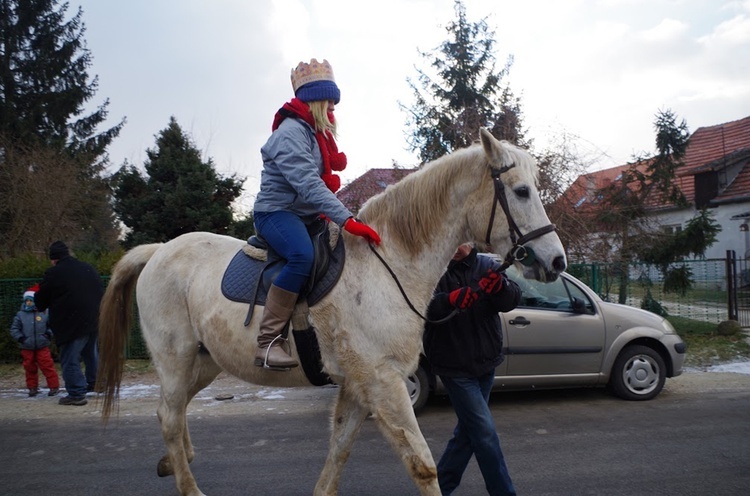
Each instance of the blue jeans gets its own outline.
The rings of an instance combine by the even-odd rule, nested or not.
[[[515,495],[516,492],[507,469],[492,415],[488,405],[489,398],[494,376],[494,371],[476,378],[449,377],[439,376],[445,386],[458,419],[455,429],[437,466],[439,486],[443,495],[450,495],[458,486],[470,459],[474,454],[484,479],[488,494],[495,496]]]
[[[299,293],[311,273],[314,259],[314,249],[306,225],[296,214],[285,211],[278,211],[274,212],[254,212],[254,221],[256,230],[279,255],[285,259],[287,263],[276,278],[274,284],[285,290],[295,293]]]
[[[86,377],[81,368],[81,360],[86,348],[90,361],[91,351],[91,347],[90,342],[94,342],[94,347],[96,340],[95,335],[87,335],[60,345],[59,353],[59,357],[65,388],[69,396],[78,398],[85,397],[87,393],[87,376],[89,376],[89,364],[92,362],[86,362]],[[96,381],[96,369],[90,371]]]
[[[98,358],[98,335],[92,334],[89,338],[81,353],[81,357],[85,367],[85,377],[87,385],[91,388],[93,388],[97,380]]]

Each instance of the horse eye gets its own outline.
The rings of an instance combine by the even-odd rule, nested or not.
[[[526,199],[530,197],[530,191],[528,187],[524,186],[520,187],[519,187],[514,190],[515,193],[518,197]]]

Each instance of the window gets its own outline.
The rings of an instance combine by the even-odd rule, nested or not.
[[[588,296],[575,284],[566,280],[562,277],[553,282],[544,283],[524,278],[515,267],[511,266],[506,271],[509,278],[516,282],[523,291],[519,307],[546,309],[552,309],[560,311],[573,311],[573,302],[576,297],[583,302],[586,309],[586,313],[593,314],[594,307]]]

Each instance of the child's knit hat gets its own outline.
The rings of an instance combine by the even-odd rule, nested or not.
[[[337,105],[340,100],[340,91],[335,82],[332,68],[329,62],[324,59],[321,63],[314,58],[308,63],[300,62],[296,68],[291,70],[291,80],[295,96],[300,100],[304,102],[332,100]]]

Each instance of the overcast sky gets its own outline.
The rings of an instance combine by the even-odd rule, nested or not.
[[[269,135],[274,112],[293,95],[288,73],[300,60],[329,59],[343,96],[336,113],[340,128],[339,148],[349,157],[349,165],[342,175],[345,184],[371,168],[417,165],[419,159],[405,147],[406,118],[398,103],[412,104],[407,78],[416,76],[415,67],[428,68],[418,51],[430,51],[449,38],[444,26],[455,19],[453,0],[379,0],[375,2],[348,0],[70,0],[71,13],[82,6],[86,40],[94,61],[89,75],[99,77],[99,89],[91,105],[110,99],[110,125],[126,116],[128,122],[109,150],[113,172],[126,160],[141,167],[146,159],[145,149],[155,147],[155,136],[174,116],[206,158],[211,158],[220,173],[247,177],[245,206],[251,207],[262,165],[259,150]],[[465,0],[468,21],[475,22],[485,16],[494,31],[499,67],[510,54],[516,59],[509,77],[512,90],[521,98],[527,133],[540,151],[565,135],[576,136],[582,152],[597,158],[593,170],[624,164],[636,153],[654,151],[653,119],[658,110],[668,108],[687,121],[690,131],[750,116],[750,0]]]

